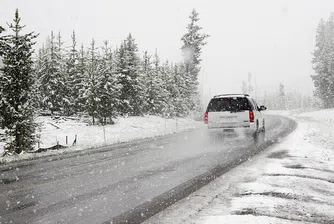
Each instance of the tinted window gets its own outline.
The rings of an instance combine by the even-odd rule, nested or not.
[[[208,107],[208,112],[212,112],[229,111],[240,111],[251,110],[251,106],[247,98],[243,97],[234,97],[232,98],[220,98],[212,99],[209,104]]]

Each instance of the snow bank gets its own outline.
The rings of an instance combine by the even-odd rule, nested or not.
[[[196,128],[195,127],[199,124],[192,119],[188,118],[166,119],[155,116],[133,117],[121,117],[116,120],[114,125],[98,126],[89,125],[84,121],[77,118],[58,117],[57,119],[44,116],[39,116],[36,121],[41,125],[37,133],[40,135],[40,148],[46,148],[58,144],[71,147],[71,148],[62,150],[52,151],[45,153],[40,153],[44,155],[61,153],[65,151],[81,150],[89,148],[96,147],[118,143],[147,138],[171,134]],[[23,158],[26,158],[39,155],[24,154]],[[77,138],[75,148],[71,146],[75,139],[75,136]],[[1,150],[3,150],[4,143],[0,143]],[[67,145],[66,142],[66,135],[67,137]]]
[[[60,120],[56,122],[47,117],[39,117],[38,122],[42,123],[41,140],[41,147],[48,147],[54,145],[58,142],[62,145],[66,145],[66,136],[68,136],[68,143],[72,144],[77,135],[77,146],[88,147],[93,147],[129,141],[139,139],[158,136],[175,133],[193,128],[196,126],[194,120],[186,118],[170,119],[166,119],[155,116],[146,116],[144,117],[128,117],[126,118],[122,117],[118,119],[114,125],[98,126],[87,125],[87,123],[75,120]]]

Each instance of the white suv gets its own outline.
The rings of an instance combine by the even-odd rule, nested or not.
[[[265,119],[261,112],[261,111],[266,110],[265,106],[258,107],[254,99],[253,99],[247,94],[224,94],[215,96],[211,99],[208,105],[206,112],[204,116],[204,121],[209,129],[220,129],[226,131],[234,131],[235,129],[242,130],[244,133],[253,135],[253,137],[257,137],[259,133],[265,131]]]

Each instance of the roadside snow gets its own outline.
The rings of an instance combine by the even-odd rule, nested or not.
[[[166,224],[181,223],[211,224],[216,223],[334,223],[334,131],[334,109],[300,113],[290,112],[285,115],[296,118],[298,125],[297,130],[279,144],[272,147],[235,168],[196,192],[148,220],[144,223],[162,223]],[[282,115],[281,110],[277,114]]]
[[[55,122],[48,117],[39,117],[37,122],[41,122],[43,126],[41,133],[41,147],[48,147],[54,145],[59,141],[59,144],[66,145],[66,136],[68,136],[68,143],[72,144],[77,134],[77,145],[85,147],[93,147],[129,141],[133,140],[170,134],[194,128],[195,122],[191,119],[186,118],[170,119],[166,119],[166,127],[165,124],[165,119],[157,116],[146,116],[144,117],[128,117],[126,118],[122,117],[118,119],[114,125],[98,126],[88,126],[85,122],[74,120],[67,120],[65,121],[61,119],[59,121]]]
[[[122,117],[117,119],[115,125],[97,126],[89,125],[85,122],[77,118],[59,117],[57,119],[44,116],[37,117],[37,122],[41,125],[38,132],[40,135],[40,147],[45,148],[53,146],[57,144],[57,142],[61,145],[70,146],[70,148],[36,154],[30,154],[26,153],[22,156],[8,157],[0,158],[0,162],[22,159],[53,154],[57,154],[70,151],[80,150],[107,145],[141,139],[171,134],[195,128],[199,123],[190,118],[165,119],[157,116],[131,117]],[[2,153],[4,144],[0,142],[0,153]],[[76,145],[72,147],[74,140],[77,135]],[[66,135],[68,140],[66,145]]]

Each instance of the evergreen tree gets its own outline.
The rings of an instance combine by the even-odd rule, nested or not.
[[[176,64],[172,66],[171,88],[171,95],[173,106],[173,115],[177,117],[180,117],[183,113],[184,112],[183,103],[181,96],[181,91],[182,85],[181,81],[182,73],[181,66],[178,64]]]
[[[117,52],[116,59],[116,73],[119,78],[119,82],[122,86],[120,97],[120,111],[123,116],[127,114],[137,116],[142,115],[143,111],[143,101],[144,103],[143,94],[143,88],[142,78],[140,72],[140,60],[138,54],[138,49],[137,45],[131,35],[130,33],[127,38],[121,45]]]
[[[50,110],[52,114],[56,111],[60,112],[62,108],[63,97],[64,83],[63,74],[61,70],[61,58],[60,51],[55,40],[55,35],[51,31],[51,35],[47,45],[48,46],[47,53],[44,57],[43,63],[43,67],[41,79],[41,84],[40,88],[42,95],[42,103],[44,108]]]
[[[162,115],[165,107],[166,107],[165,102],[165,97],[167,93],[167,91],[164,85],[164,79],[161,66],[160,63],[160,59],[156,51],[153,58],[153,63],[152,67],[153,71],[152,70],[153,76],[151,82],[152,82],[151,95],[151,101],[153,98],[154,103],[154,107],[152,109],[152,113],[158,115]]]
[[[4,54],[6,46],[6,44],[4,40],[0,37],[0,57]],[[1,25],[0,28],[0,34],[5,31],[5,30]]]
[[[162,85],[163,81],[161,75],[161,70],[159,62],[159,58],[157,54],[154,55],[154,59],[152,62],[151,57],[153,56],[148,55],[147,51],[145,51],[142,61],[142,65],[141,72],[143,75],[143,82],[145,86],[144,100],[145,98],[144,109],[145,113],[154,114],[161,114],[163,107],[163,100],[164,90],[162,89]]]
[[[186,66],[185,64],[181,62],[182,63],[177,64],[176,73],[176,83],[178,90],[179,94],[179,98],[178,109],[180,116],[184,116],[188,115],[190,110],[190,106],[189,101],[187,97],[189,95],[189,91],[187,87]],[[199,102],[196,103],[200,104]],[[196,99],[199,100],[199,98]]]
[[[162,111],[164,113],[162,113],[164,117],[171,117],[172,115],[172,101],[171,97],[172,93],[172,86],[171,88],[172,83],[171,80],[172,68],[169,62],[167,61],[162,65],[161,70],[163,83],[162,87],[164,90],[164,99],[163,103],[164,107]]]
[[[187,31],[181,39],[183,43],[182,50],[184,58],[185,64],[187,80],[188,96],[190,109],[195,109],[196,103],[199,99],[198,86],[198,77],[200,70],[202,47],[206,45],[205,39],[206,39],[210,36],[201,32],[202,28],[198,24],[199,19],[198,14],[194,8],[190,16],[190,22],[187,27]]]
[[[328,108],[334,107],[334,53],[334,15],[333,12],[326,22],[322,19],[319,24],[317,29],[316,38],[316,43],[312,61],[314,69],[316,75],[312,76],[315,86],[315,94],[322,100],[325,107]]]
[[[58,62],[59,66],[58,69],[59,74],[58,87],[60,91],[58,92],[60,100],[59,104],[60,104],[62,114],[69,116],[69,115],[73,114],[73,102],[71,92],[68,83],[70,79],[69,78],[68,68],[66,62],[65,54],[65,50],[63,47],[63,43],[62,38],[60,34],[60,32],[59,31],[57,37],[57,42],[55,50],[58,56]]]
[[[103,125],[107,123],[107,118],[109,118],[111,124],[113,123],[112,118],[116,117],[117,113],[118,100],[120,92],[121,86],[118,84],[117,79],[113,57],[113,55],[107,41],[105,41],[104,44],[102,57],[100,61],[98,82],[97,95],[99,96],[100,100],[98,104],[98,115],[100,120]]]
[[[14,34],[1,37],[1,43],[3,40],[5,47],[0,49],[3,54],[3,66],[1,69],[2,73],[0,77],[0,117],[2,117],[0,125],[2,129],[4,129],[7,136],[7,144],[18,153],[33,149],[33,145],[35,141],[35,130],[36,126],[34,122],[34,115],[35,111],[34,104],[34,100],[32,96],[34,84],[33,63],[32,57],[33,51],[32,46],[36,43],[32,41],[38,36],[33,32],[26,34],[21,34],[22,30],[25,27],[20,25],[20,20],[18,8],[15,13],[14,23],[8,25]]]
[[[78,71],[76,78],[73,80],[72,85],[73,90],[78,96],[78,97],[74,99],[75,109],[76,112],[84,112],[87,99],[86,96],[86,83],[88,79],[88,74],[87,69],[88,59],[86,53],[85,53],[83,44],[82,43],[79,53],[79,55],[77,67],[77,73]]]
[[[88,80],[87,81],[85,96],[87,100],[86,101],[86,109],[89,115],[92,116],[93,126],[95,123],[95,119],[97,118],[98,114],[98,105],[101,100],[99,96],[98,95],[98,87],[99,89],[98,82],[98,70],[99,64],[97,56],[97,49],[95,45],[95,40],[93,39],[91,43],[91,47],[89,51],[89,59],[87,67]]]
[[[41,85],[41,79],[43,68],[43,59],[45,54],[45,50],[44,45],[38,51],[38,53],[33,65],[35,85],[35,97],[36,101],[35,102],[36,108],[41,109],[42,107],[42,94],[40,89]]]
[[[66,76],[65,76],[67,79],[65,85],[66,94],[66,98],[67,114],[76,113],[80,110],[79,109],[76,104],[76,102],[79,98],[79,90],[82,86],[84,84],[81,84],[82,80],[80,76],[78,75],[80,74],[78,70],[79,58],[78,52],[76,48],[76,38],[74,30],[71,36],[72,42],[72,44],[66,58]]]

